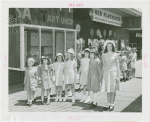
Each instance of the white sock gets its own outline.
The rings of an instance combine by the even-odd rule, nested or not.
[[[50,100],[50,96],[49,95],[47,99]]]
[[[86,96],[84,95],[83,95],[83,99],[84,101]]]
[[[44,100],[44,97],[41,97],[42,100]]]
[[[114,106],[114,104],[111,104],[111,106]]]
[[[96,92],[94,97],[95,101],[95,105],[97,102],[97,94]]]

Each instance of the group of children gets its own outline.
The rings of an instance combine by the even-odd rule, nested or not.
[[[126,82],[126,81],[132,79],[130,78],[135,77],[136,62],[137,58],[136,48],[132,48],[128,47],[129,48],[125,51],[126,50],[121,51],[120,56],[120,70],[123,74],[123,81]]]
[[[102,61],[100,57],[99,59],[99,53],[93,49],[93,50],[88,49],[88,48],[84,50],[84,55],[83,59],[82,56],[78,54],[77,59],[74,56],[74,51],[71,47],[71,49],[68,49],[67,53],[66,58],[60,53],[59,52],[56,56],[55,61],[52,65],[48,56],[42,56],[41,63],[41,64],[37,69],[34,65],[35,61],[32,57],[28,58],[27,62],[28,66],[25,71],[25,78],[24,83],[25,89],[27,92],[27,98],[28,100],[27,105],[30,106],[32,105],[32,102],[36,100],[35,92],[38,85],[41,86],[41,102],[44,106],[44,104],[50,105],[50,99],[51,89],[55,84],[56,96],[57,94],[55,101],[63,101],[65,102],[68,96],[67,93],[69,88],[72,95],[72,101],[74,104],[75,100],[75,92],[76,74],[79,74],[80,78],[80,84],[83,88],[83,96],[80,102],[89,103],[93,105],[93,106],[97,106],[97,92],[100,91],[100,87],[102,83]],[[131,74],[135,76],[135,68],[136,54],[136,50],[135,48],[131,49],[130,47],[127,52],[123,51],[121,52],[120,59],[120,68],[123,73],[123,77],[124,81],[131,77]],[[62,99],[62,95],[63,85],[65,85],[65,95],[64,99]],[[44,100],[44,96],[45,90],[47,93],[47,101],[45,104]],[[93,100],[91,100],[90,95],[91,91],[93,91]],[[86,97],[86,92],[88,89],[88,97]],[[78,56],[80,57],[79,59]]]

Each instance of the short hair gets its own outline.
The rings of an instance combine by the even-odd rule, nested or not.
[[[90,58],[90,52],[86,50],[85,49],[83,56],[84,58],[85,56],[85,52],[88,52],[89,54],[88,58]]]
[[[62,62],[64,62],[64,59],[62,55],[58,55],[62,57]],[[57,57],[59,56],[56,56],[55,61],[56,63],[57,61]]]
[[[27,59],[26,64],[25,62],[25,67],[28,67],[28,58],[33,58],[34,60],[33,56],[29,56]],[[34,62],[33,66],[36,66],[36,62]]]
[[[73,60],[74,58],[73,54],[70,53],[71,54],[71,60]],[[66,57],[66,61],[68,61],[69,60],[68,57]],[[69,52],[68,52],[69,53]]]
[[[107,47],[108,44],[112,44],[112,52],[115,52],[115,48],[113,44],[110,42],[108,43],[107,44],[105,47],[104,52],[105,53],[109,52],[108,51]]]

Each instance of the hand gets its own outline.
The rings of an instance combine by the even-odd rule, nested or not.
[[[116,81],[119,82],[120,80],[119,76],[118,78],[117,76]]]

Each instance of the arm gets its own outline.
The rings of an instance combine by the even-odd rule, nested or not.
[[[115,62],[117,69],[117,78],[120,79],[120,69],[119,66],[120,68],[119,63],[118,55],[115,60]]]

